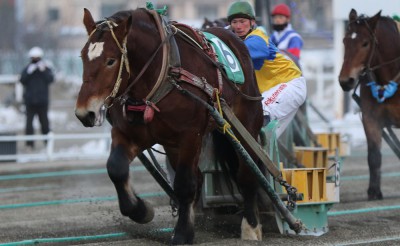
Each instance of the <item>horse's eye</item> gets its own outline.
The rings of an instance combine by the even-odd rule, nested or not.
[[[368,41],[364,41],[362,45],[362,47],[366,47],[370,44],[369,43]]]
[[[107,62],[107,66],[111,66],[115,63],[115,59],[108,59]]]

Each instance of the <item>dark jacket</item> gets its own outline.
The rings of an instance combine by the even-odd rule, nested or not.
[[[25,104],[33,105],[44,104],[49,104],[49,86],[54,80],[54,76],[52,70],[46,66],[42,71],[39,69],[35,69],[30,75],[28,72],[28,68],[31,64],[30,62],[23,70],[20,77],[20,81],[24,87],[24,92],[23,96]]]

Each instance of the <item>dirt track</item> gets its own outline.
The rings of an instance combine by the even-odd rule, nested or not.
[[[120,215],[113,185],[105,172],[105,161],[83,161],[79,162],[33,163],[0,163],[0,244],[21,245],[17,242],[26,241],[27,245],[36,242],[47,242],[51,245],[72,245],[77,244],[100,245],[168,245],[175,219],[171,216],[169,201],[160,188],[145,171],[134,171],[132,177],[136,190],[154,204],[156,215],[153,222],[145,225],[139,225]],[[400,197],[399,160],[388,150],[384,151],[382,172],[386,175],[382,180],[385,199],[381,201],[370,202],[366,201],[367,178],[368,174],[365,149],[359,148],[352,151],[352,156],[346,158],[343,162],[341,189],[341,203],[334,205],[331,211],[338,211],[362,209],[373,210],[384,207],[386,210],[329,217],[329,232],[321,237],[288,235],[282,235],[267,229],[262,242],[247,242],[239,240],[240,216],[233,216],[228,221],[211,217],[197,216],[195,244],[202,245],[346,245],[377,241],[372,245],[400,245]],[[141,166],[138,162],[134,162],[133,167]]]

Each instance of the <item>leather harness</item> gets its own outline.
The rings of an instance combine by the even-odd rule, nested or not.
[[[163,50],[163,55],[161,71],[158,77],[157,81],[152,89],[145,99],[139,100],[129,98],[128,93],[134,83],[131,83],[121,95],[117,98],[123,106],[123,113],[126,118],[126,111],[144,112],[144,123],[150,123],[154,115],[154,110],[159,111],[156,104],[164,98],[175,87],[170,81],[172,80],[180,82],[185,82],[198,88],[202,91],[214,102],[216,90],[220,94],[223,88],[221,72],[218,68],[215,69],[218,76],[218,90],[209,84],[204,77],[199,77],[181,67],[180,53],[174,36],[178,34],[192,44],[200,48],[212,61],[217,62],[217,57],[215,52],[212,47],[201,33],[184,24],[178,23],[168,23],[165,17],[159,15],[155,10],[148,10],[154,18],[161,37],[162,42],[160,46]],[[142,74],[147,67],[145,66],[142,71],[138,76]],[[151,58],[155,57],[154,53]],[[150,59],[146,65],[150,63]],[[159,49],[154,52],[157,53]],[[134,82],[138,80],[137,78]]]

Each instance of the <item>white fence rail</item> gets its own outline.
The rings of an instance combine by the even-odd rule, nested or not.
[[[22,162],[43,161],[66,160],[96,159],[103,159],[108,157],[110,149],[111,138],[110,137],[110,133],[77,134],[56,134],[50,133],[46,135],[34,135],[0,136],[0,145],[17,144],[17,142],[30,140],[35,141],[47,141],[46,148],[36,153],[29,153],[25,151],[22,153],[8,154],[0,155],[0,161],[11,161]],[[55,146],[56,142],[61,142],[68,140],[94,140],[102,142],[96,145],[89,151],[83,149],[82,146],[78,147],[72,146],[55,150]]]

